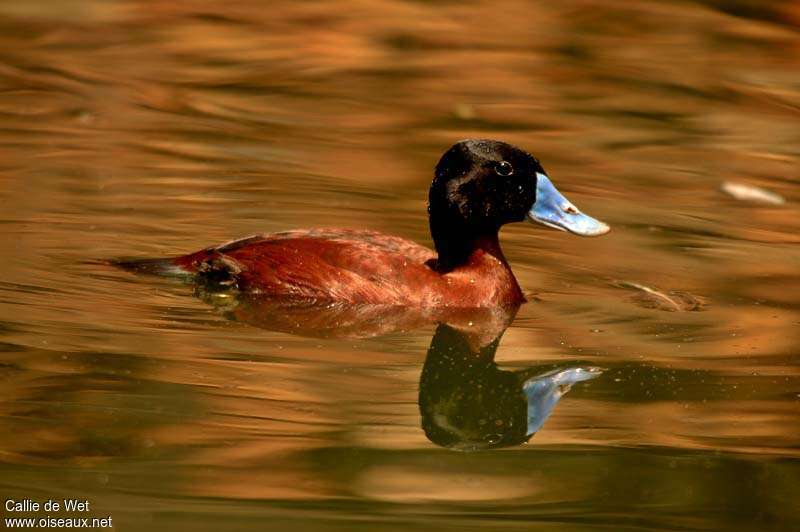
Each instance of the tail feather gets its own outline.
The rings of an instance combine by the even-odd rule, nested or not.
[[[175,258],[162,258],[124,259],[117,259],[109,260],[108,264],[118,267],[124,270],[139,273],[155,275],[178,276],[185,276],[191,273],[183,268],[175,262]]]

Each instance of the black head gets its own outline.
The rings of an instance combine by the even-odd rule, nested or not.
[[[607,231],[607,226],[582,214],[553,187],[539,161],[530,154],[512,145],[500,141],[471,139],[456,143],[442,157],[437,165],[429,194],[429,215],[431,232],[439,257],[439,266],[447,270],[463,262],[475,248],[477,242],[495,239],[501,226],[508,223],[523,221],[527,218],[549,226],[583,235],[600,234]]]

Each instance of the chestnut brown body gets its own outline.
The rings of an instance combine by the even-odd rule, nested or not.
[[[204,276],[221,284],[227,284],[249,293],[322,301],[425,307],[481,307],[518,305],[524,301],[523,295],[500,249],[496,237],[479,241],[464,263],[445,272],[437,268],[436,252],[408,240],[375,232],[338,229],[314,229],[250,237],[173,259],[171,264],[184,273]]]

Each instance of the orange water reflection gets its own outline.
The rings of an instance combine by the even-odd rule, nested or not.
[[[60,1],[0,5],[0,366],[0,491],[15,496],[85,495],[129,528],[210,530],[267,526],[313,530],[494,529],[628,527],[744,529],[797,529],[798,341],[800,282],[798,163],[800,37],[796,2],[648,2],[470,3],[395,1],[325,3]],[[534,151],[565,195],[614,228],[606,238],[589,241],[525,226],[507,228],[501,237],[505,252],[530,299],[505,334],[494,359],[505,371],[586,364],[608,368],[601,378],[571,390],[529,444],[501,450],[462,454],[438,448],[425,437],[418,407],[420,377],[435,326],[429,322],[362,338],[312,338],[260,328],[194,296],[190,287],[87,265],[86,259],[180,253],[248,234],[312,226],[346,226],[382,230],[429,244],[424,203],[433,164],[444,148],[469,135],[500,138]],[[706,302],[697,312],[665,312],[643,302],[619,281],[697,296]],[[739,202],[719,191],[726,179],[761,186],[787,199],[783,206]]]

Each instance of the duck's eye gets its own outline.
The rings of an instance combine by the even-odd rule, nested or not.
[[[513,172],[513,167],[509,162],[505,161],[501,161],[495,166],[495,170],[498,175],[503,176],[510,176]]]

